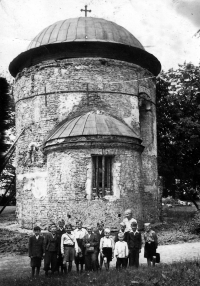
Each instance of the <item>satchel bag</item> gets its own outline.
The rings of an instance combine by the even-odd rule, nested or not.
[[[94,246],[91,246],[87,248],[87,252],[94,252]]]
[[[74,246],[75,244],[75,243],[70,236],[66,233],[65,233],[68,237],[73,243]]]
[[[156,263],[160,263],[160,253],[156,253]]]

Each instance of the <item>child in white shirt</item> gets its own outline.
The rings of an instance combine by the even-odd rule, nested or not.
[[[124,233],[119,233],[118,236],[119,241],[116,242],[115,247],[114,253],[116,257],[117,260],[116,265],[116,269],[119,270],[121,265],[122,265],[122,268],[126,268],[127,266],[127,261],[129,253],[127,242],[124,241]]]
[[[114,256],[114,242],[112,238],[110,236],[110,229],[106,228],[104,231],[105,236],[101,238],[100,243],[100,252],[103,258],[104,264],[107,271],[109,270],[109,268],[110,262]]]
[[[63,264],[65,268],[64,269],[65,273],[67,273],[67,269],[69,273],[70,272],[72,268],[72,261],[74,260],[75,254],[75,250],[77,254],[78,252],[78,246],[75,235],[74,234],[72,231],[72,228],[70,224],[67,224],[66,227],[66,233],[63,234],[61,238],[61,253],[63,257]]]

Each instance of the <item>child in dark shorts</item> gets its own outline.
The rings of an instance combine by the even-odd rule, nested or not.
[[[38,277],[40,270],[41,265],[41,261],[43,258],[43,249],[44,237],[40,235],[41,231],[40,227],[39,226],[35,226],[33,230],[34,231],[34,235],[29,238],[29,244],[28,248],[29,252],[29,256],[31,259],[31,264],[30,262],[32,269],[32,278],[35,274],[35,270],[36,270],[36,274]]]
[[[61,246],[60,248],[62,234],[66,233],[66,231],[64,225],[65,227],[65,222],[64,220],[60,220],[58,223],[58,228],[56,232],[56,233],[58,237],[59,245],[59,255],[57,261],[57,269],[59,274],[59,268],[61,268],[61,273],[63,273],[65,269],[64,270],[63,262],[63,258],[61,252]]]
[[[64,269],[65,273],[70,272],[71,272],[72,267],[72,263],[75,257],[75,250],[78,254],[78,247],[76,239],[74,234],[72,231],[72,229],[71,224],[67,224],[65,230],[66,228],[66,233],[62,235],[61,240],[61,251],[63,258],[63,264],[65,267]]]
[[[147,262],[148,266],[151,266],[151,261],[154,267],[155,266],[156,260],[156,250],[158,245],[158,241],[156,233],[151,228],[151,227],[150,223],[145,223],[144,225],[145,229],[144,238],[145,243],[144,250],[144,257],[147,258]]]
[[[100,243],[100,252],[103,257],[104,264],[107,271],[109,270],[110,261],[112,261],[112,259],[114,256],[114,242],[112,238],[110,236],[110,229],[106,228],[104,231],[105,236],[101,238]]]

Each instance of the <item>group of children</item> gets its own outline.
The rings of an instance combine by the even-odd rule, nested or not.
[[[76,229],[72,231],[72,227],[69,223],[65,225],[64,221],[60,221],[57,228],[56,225],[51,225],[48,234],[44,237],[40,234],[41,230],[38,226],[34,227],[34,235],[29,238],[29,255],[31,259],[32,276],[39,275],[42,259],[44,259],[44,267],[45,275],[48,276],[48,272],[50,269],[52,273],[61,270],[61,273],[67,273],[71,271],[72,267],[72,263],[75,259],[76,268],[77,272],[82,271],[85,264],[85,271],[94,271],[101,270],[104,263],[107,272],[109,269],[110,263],[115,256],[116,258],[116,267],[119,271],[121,267],[125,269],[129,263],[129,266],[139,267],[139,255],[141,251],[142,243],[142,238],[141,234],[138,230],[137,221],[132,216],[132,212],[128,209],[125,213],[125,218],[121,224],[120,222],[120,228],[114,239],[110,234],[110,228],[104,228],[104,224],[102,222],[97,224],[97,228],[94,232],[91,226],[87,226],[87,230],[82,227],[82,222],[78,220]],[[148,266],[151,266],[151,261],[154,267],[156,260],[157,236],[155,232],[151,229],[150,224],[145,224],[145,228],[144,239],[145,243],[144,248],[144,255],[147,259]]]

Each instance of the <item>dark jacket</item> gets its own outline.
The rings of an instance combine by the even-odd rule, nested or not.
[[[29,238],[29,243],[28,247],[29,257],[41,257],[42,259],[43,253],[43,248],[44,238],[43,236],[39,236],[39,237],[37,240],[35,235],[34,235]]]
[[[101,238],[105,236],[104,231],[103,229],[100,235],[99,230],[97,230],[93,233],[96,235],[98,242],[98,248],[99,250],[100,242]]]
[[[66,233],[66,231],[63,227],[63,230],[58,229],[56,232],[57,235],[59,240],[61,241],[61,238],[64,233]]]
[[[94,252],[97,252],[98,250],[98,244],[99,244],[97,236],[93,233],[90,235],[90,238],[88,234],[83,238],[83,245],[85,248],[85,254],[86,256],[88,251],[87,250],[86,244],[90,243],[91,244],[89,245],[94,247]]]
[[[127,236],[127,241],[129,250],[130,249],[141,249],[142,245],[142,240],[141,233],[137,231],[135,234],[133,232],[129,232]]]
[[[43,248],[44,246],[44,252],[48,251],[53,252],[57,252],[58,255],[59,253],[59,248],[60,244],[59,242],[59,238],[57,234],[56,234],[53,239],[53,237],[51,233],[50,233],[46,235],[44,241]]]
[[[61,250],[61,238],[64,233],[66,233],[66,231],[63,227],[63,230],[58,229],[56,232],[57,236],[58,236],[59,248],[59,253],[60,257],[62,257]]]

